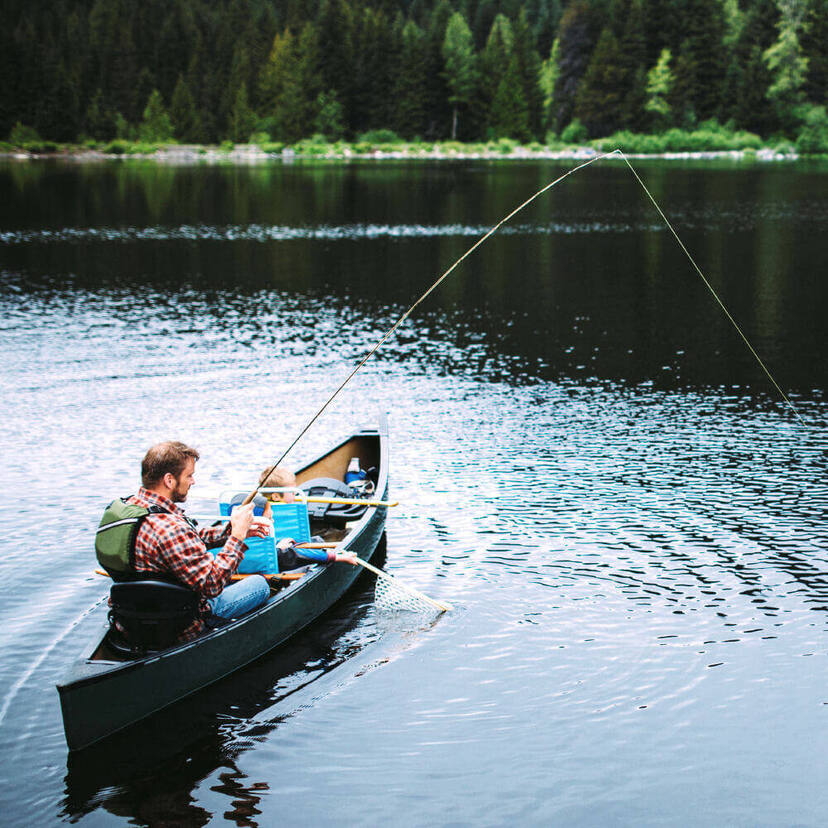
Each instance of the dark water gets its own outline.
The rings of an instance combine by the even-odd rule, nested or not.
[[[92,534],[104,503],[136,488],[139,457],[156,440],[176,436],[201,449],[194,506],[231,482],[244,486],[281,451],[371,344],[478,235],[566,167],[553,164],[286,166],[190,168],[113,164],[90,165],[0,164],[1,541],[0,802],[5,824],[265,825],[286,824],[822,825],[828,808],[828,598],[827,285],[828,167],[638,164],[641,175],[805,422],[788,410],[622,165],[603,162],[564,181],[465,262],[364,369],[292,453],[296,465],[383,410],[391,412],[393,509],[387,526],[387,570],[458,608],[432,624],[386,615],[374,605],[373,583],[364,581],[314,627],[254,665],[105,748],[67,759],[55,684],[98,626],[104,585],[93,574]]]

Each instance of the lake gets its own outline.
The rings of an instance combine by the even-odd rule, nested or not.
[[[387,524],[386,571],[456,608],[429,623],[377,607],[370,577],[302,634],[234,676],[99,748],[68,757],[55,686],[102,622],[107,584],[94,573],[93,535],[105,503],[136,490],[145,448],[160,439],[182,439],[201,450],[190,508],[203,511],[226,486],[251,487],[261,469],[275,461],[353,367],[416,299],[493,224],[576,162],[412,162],[214,166],[0,160],[0,377],[3,389],[0,641],[0,801],[6,825],[239,825],[823,825],[828,807],[828,522],[828,335],[828,163],[631,161],[711,284],[796,410],[786,404],[690,264],[624,163],[603,160],[572,175],[525,209],[451,274],[354,378],[287,458],[296,467],[383,412],[390,413],[392,498]]]

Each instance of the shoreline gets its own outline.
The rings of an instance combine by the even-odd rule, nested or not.
[[[235,164],[253,164],[276,161],[283,163],[315,161],[336,162],[365,161],[530,161],[541,160],[564,161],[587,161],[610,152],[615,148],[600,149],[586,146],[576,146],[560,149],[521,146],[481,148],[479,144],[467,147],[452,143],[446,146],[436,144],[427,150],[416,145],[386,146],[357,150],[353,146],[325,145],[312,146],[310,152],[304,147],[286,147],[272,152],[251,144],[238,144],[231,148],[205,145],[163,145],[144,150],[111,152],[74,146],[61,147],[51,151],[31,151],[19,148],[0,153],[0,158],[18,161],[63,160],[85,163],[116,160],[154,161],[160,164],[186,165],[228,163]],[[624,157],[643,160],[690,161],[723,160],[740,161],[785,162],[826,158],[822,156],[801,155],[795,152],[781,152],[768,147],[759,149],[688,151],[657,153],[625,152]]]

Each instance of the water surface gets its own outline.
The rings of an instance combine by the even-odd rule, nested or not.
[[[0,341],[3,411],[0,529],[4,591],[0,679],[0,792],[5,820],[13,824],[344,824],[820,825],[828,804],[826,653],[828,594],[825,286],[828,169],[818,165],[636,165],[707,276],[800,413],[801,423],[781,399],[622,165],[604,162],[565,180],[461,266],[363,369],[290,456],[296,466],[383,411],[391,412],[391,487],[401,505],[389,513],[385,567],[393,574],[458,608],[433,623],[382,613],[367,579],[317,624],[259,662],[101,749],[67,758],[55,685],[98,627],[105,588],[93,570],[92,536],[105,502],[136,489],[140,457],[151,442],[174,436],[200,448],[195,508],[230,483],[244,486],[281,452],[380,334],[487,228],[566,168],[554,163],[218,167],[9,163],[0,166]]]

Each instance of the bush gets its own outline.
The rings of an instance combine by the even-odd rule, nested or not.
[[[377,144],[389,144],[396,145],[402,143],[402,139],[393,131],[389,129],[376,129],[365,132],[358,137],[358,143]]]
[[[26,144],[30,144],[39,143],[43,140],[35,128],[27,126],[18,121],[11,130],[9,136],[9,142],[14,145],[20,147]]]
[[[268,153],[281,153],[284,148],[284,144],[281,142],[272,142],[268,141],[263,143],[260,145],[263,152]]]
[[[588,135],[586,127],[576,118],[561,132],[561,140],[566,144],[576,144],[586,142]]]
[[[121,155],[126,153],[129,145],[128,142],[122,139],[116,139],[103,146],[102,151],[107,154]]]
[[[824,106],[811,106],[803,117],[805,122],[796,140],[796,150],[803,154],[823,154],[828,153],[828,115]]]
[[[233,141],[229,140],[225,140],[219,145],[219,150],[223,152],[232,152],[235,146]]]
[[[271,139],[269,133],[262,131],[254,131],[249,138],[249,144],[255,144],[261,146],[265,144],[270,143]]]
[[[504,137],[497,142],[497,152],[504,155],[512,154],[518,145],[518,142]]]

